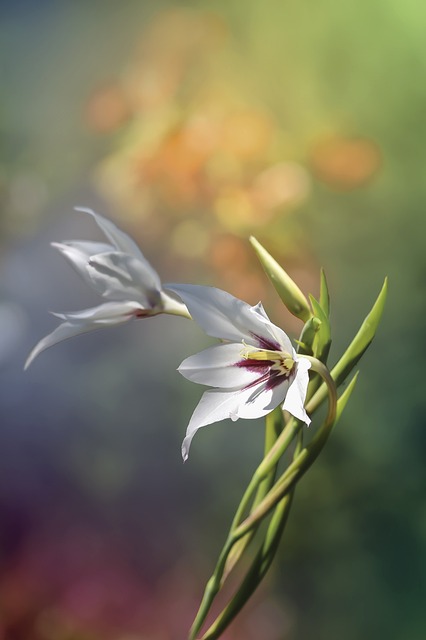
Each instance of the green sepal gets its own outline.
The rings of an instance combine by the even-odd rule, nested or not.
[[[276,261],[252,235],[250,241],[261,263],[264,270],[284,304],[290,312],[304,322],[307,322],[312,315],[306,298],[302,292],[296,284],[285,271]]]
[[[320,329],[321,324],[321,320],[313,315],[306,323],[303,328],[299,340],[294,341],[298,344],[298,353],[305,355],[313,355],[313,347],[315,338],[317,334]]]
[[[387,295],[387,279],[386,277],[382,288],[370,312],[363,322],[358,332],[345,352],[333,369],[332,374],[337,386],[343,382],[355,366],[371,343],[377,330],[383,311]]]
[[[325,363],[330,349],[331,341],[331,332],[329,320],[327,315],[320,303],[311,294],[309,296],[314,315],[321,323],[317,332],[313,347],[314,347],[314,356]]]
[[[322,309],[327,317],[328,319],[330,316],[330,299],[328,286],[326,276],[323,268],[321,268],[320,275],[320,289],[319,302]]]
[[[336,416],[335,424],[336,424],[345,408],[350,397],[356,385],[357,379],[359,374],[358,370],[346,388],[340,396],[337,401],[337,405]]]

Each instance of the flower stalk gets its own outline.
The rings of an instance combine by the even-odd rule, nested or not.
[[[374,305],[345,352],[330,371],[327,364],[331,344],[330,297],[326,277],[321,269],[319,299],[304,294],[286,272],[255,238],[249,239],[266,273],[287,309],[304,323],[296,351],[286,333],[269,319],[261,303],[252,306],[219,289],[189,284],[162,284],[158,275],[133,240],[110,221],[88,209],[77,209],[92,216],[107,241],[69,241],[53,244],[84,281],[102,299],[98,307],[55,315],[62,321],[56,329],[37,344],[28,357],[25,368],[43,351],[63,340],[100,328],[117,325],[131,320],[166,313],[191,319],[208,335],[218,339],[219,343],[185,359],[178,371],[190,381],[209,387],[203,394],[190,419],[182,446],[182,459],[187,460],[192,440],[200,428],[225,420],[266,418],[264,454],[240,501],[212,575],[207,583],[200,606],[190,631],[189,640],[198,638],[217,595],[241,559],[250,555],[250,543],[257,537],[258,546],[240,585],[200,640],[216,640],[242,608],[259,584],[272,564],[285,528],[297,485],[321,452],[355,388],[357,372],[339,398],[336,389],[344,383],[374,338],[382,315],[387,293],[386,279]],[[327,398],[329,411],[308,444],[303,444],[305,428]],[[279,466],[292,448],[293,454],[286,468],[278,475]]]
[[[293,461],[280,478],[261,500],[253,503],[252,511],[246,518],[242,519],[255,492],[275,469],[278,462],[299,431],[297,421],[290,421],[265,456],[254,475],[238,508],[231,526],[230,532],[220,555],[215,571],[207,584],[203,599],[189,636],[190,640],[195,640],[207,616],[213,602],[224,580],[228,559],[235,545],[255,530],[268,513],[289,494],[297,482],[307,470],[317,456],[324,445],[335,421],[337,408],[337,394],[334,382],[325,365],[315,358],[308,356],[303,356],[310,362],[311,370],[320,374],[323,378],[329,391],[329,408],[325,422],[310,444],[303,449],[298,447]],[[285,501],[285,518],[290,507],[291,499]],[[240,594],[239,605],[243,605]],[[275,516],[275,521],[274,528],[278,527]]]

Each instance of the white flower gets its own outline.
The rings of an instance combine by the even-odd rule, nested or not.
[[[72,241],[61,243],[52,243],[64,256],[88,285],[107,301],[97,306],[77,312],[52,314],[64,321],[55,330],[40,341],[31,352],[25,364],[26,369],[36,356],[45,349],[65,339],[99,328],[116,325],[132,319],[165,313],[189,317],[186,307],[172,292],[167,292],[162,288],[159,276],[145,258],[134,241],[126,234],[118,229],[113,223],[89,209],[77,208],[77,210],[92,215],[110,243],[86,241]]]
[[[252,419],[264,416],[282,403],[282,408],[309,425],[310,421],[304,407],[311,363],[306,359],[298,357],[287,335],[270,321],[260,303],[253,307],[225,292],[218,289],[194,285],[166,285],[178,294],[185,303],[192,317],[208,335],[227,341],[209,348],[183,361],[178,370],[187,380],[214,387],[204,393],[191,418],[182,447],[183,460],[187,459],[191,441],[197,430],[212,423],[228,418],[235,420],[239,418]]]

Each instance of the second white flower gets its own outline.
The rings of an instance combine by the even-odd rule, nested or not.
[[[213,346],[183,361],[178,371],[190,381],[214,387],[204,393],[191,418],[182,447],[183,460],[187,459],[192,439],[199,428],[227,418],[234,420],[239,418],[252,419],[266,415],[282,403],[282,408],[309,425],[310,421],[304,407],[309,377],[310,362],[302,357],[298,357],[287,335],[270,321],[260,303],[253,307],[225,292],[214,288],[195,285],[166,285],[178,294],[187,307],[192,317],[208,335],[226,341],[226,343]]]

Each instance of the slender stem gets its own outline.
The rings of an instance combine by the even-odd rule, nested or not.
[[[275,511],[271,520],[271,526],[274,531],[274,535],[271,533],[257,554],[250,569],[246,575],[237,594],[228,604],[202,637],[202,640],[214,640],[220,636],[224,630],[236,616],[253,593],[271,565],[288,517],[292,500],[293,492],[285,496],[277,506]]]
[[[267,415],[265,421],[265,437],[264,456],[268,453],[283,429],[284,419],[281,407],[278,407]],[[221,581],[221,586],[238,561],[244,551],[250,543],[255,534],[256,530],[254,529],[236,543],[229,554]],[[251,512],[260,503],[271,488],[275,478],[277,466],[276,464],[269,474],[259,483],[251,508]]]
[[[329,390],[329,409],[327,418],[316,437],[308,447],[302,450],[277,483],[266,495],[257,507],[241,522],[250,505],[253,495],[263,479],[272,471],[300,428],[300,424],[295,420],[290,420],[255,472],[240,503],[232,523],[228,537],[221,552],[214,572],[207,583],[199,610],[190,631],[189,640],[195,639],[210,609],[212,603],[221,587],[222,579],[226,567],[227,559],[237,541],[254,529],[265,515],[285,496],[312,463],[322,446],[315,452],[314,442],[320,442],[320,432],[329,432],[335,419],[337,400],[337,394],[335,385],[326,366],[318,360],[310,356],[300,356],[308,359],[311,363],[311,369],[319,373],[324,379]],[[307,407],[311,412],[317,408],[314,395]]]
[[[261,491],[260,487],[263,486],[266,494],[269,487],[266,483],[268,482],[264,474],[258,479],[255,473],[250,483],[245,492],[232,522],[228,536],[224,546],[221,551],[214,571],[211,577],[207,582],[200,606],[190,631],[189,640],[194,640],[198,633],[223,582],[225,572],[229,574],[229,564],[227,568],[228,559],[235,545],[242,536],[235,536],[233,532],[236,528],[248,510],[251,501],[256,490]],[[285,451],[292,441],[297,430],[297,424],[290,420],[285,427],[278,438],[282,443],[282,450]],[[273,438],[271,433],[267,433],[266,437],[269,442],[265,442],[265,450],[273,446]],[[256,500],[257,496],[262,499],[263,495],[257,493],[254,504],[257,504]],[[269,472],[275,474],[275,465]],[[280,409],[276,410],[281,413]]]
[[[302,356],[310,360],[313,370],[317,371],[323,378],[328,388],[329,394],[329,400],[328,413],[326,419],[316,435],[308,446],[302,449],[277,482],[257,507],[234,531],[234,536],[240,536],[244,535],[254,526],[284,497],[311,465],[316,458],[323,447],[330,433],[336,419],[337,401],[337,393],[335,384],[328,370],[325,365],[316,359],[309,356]]]
[[[235,515],[231,526],[231,530],[238,524],[246,511],[254,493],[262,481],[271,471],[276,465],[293,440],[299,429],[299,425],[295,420],[290,420],[265,456],[255,472],[246,490]]]
[[[256,556],[239,589],[232,599],[203,636],[201,640],[216,640],[228,626],[251,596],[267,572],[275,556],[276,552],[287,522],[294,494],[294,489],[278,503],[273,514],[266,533],[264,541]],[[302,447],[303,431],[300,431],[296,448],[293,457],[297,457]]]

